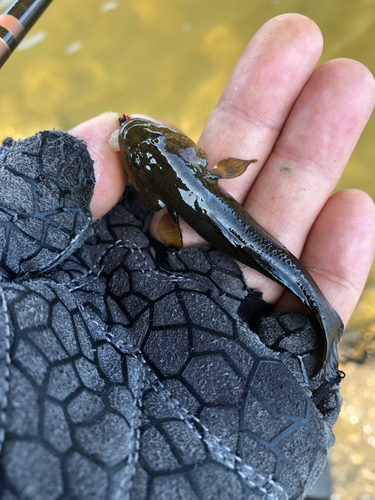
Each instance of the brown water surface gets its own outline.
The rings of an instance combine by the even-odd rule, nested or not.
[[[55,0],[2,70],[0,78],[0,136],[24,137],[46,128],[60,128],[67,130],[79,123],[108,110],[144,113],[162,118],[173,123],[194,139],[198,138],[206,120],[218,100],[233,67],[250,38],[265,21],[281,13],[296,12],[309,16],[321,27],[326,45],[320,64],[332,58],[347,57],[359,60],[375,72],[375,0],[82,0]],[[344,359],[354,359],[347,353],[354,348],[368,358],[366,364],[359,365],[349,361],[341,367],[349,373],[343,384],[344,408],[336,427],[337,442],[331,459],[335,484],[332,500],[375,500],[375,402],[374,361],[375,303],[375,267],[373,269],[368,287],[348,332],[350,341],[343,351]],[[364,189],[375,199],[375,115],[370,121],[351,159],[339,186]],[[0,0],[0,11],[8,4],[7,0]]]

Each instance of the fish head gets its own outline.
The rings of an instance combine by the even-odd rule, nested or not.
[[[170,127],[141,118],[131,118],[124,116],[119,134],[119,145],[127,173],[132,183],[146,206],[153,211],[159,210],[163,204],[162,199],[167,191],[181,182],[181,177],[186,167],[193,170],[205,168],[207,163],[207,155],[190,139],[182,133]]]
[[[164,148],[165,140],[163,133],[158,124],[141,118],[125,119],[125,115],[120,129],[119,136],[119,145],[126,171],[131,182],[137,191],[146,207],[153,211],[158,211],[164,206],[157,188],[164,169],[168,166],[161,156],[161,152]]]

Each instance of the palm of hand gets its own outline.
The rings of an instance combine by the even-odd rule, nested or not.
[[[208,154],[211,166],[226,157],[257,158],[259,163],[251,165],[240,178],[223,181],[223,187],[244,206],[257,221],[297,256],[312,275],[333,307],[347,323],[363,288],[373,259],[375,244],[375,214],[373,201],[364,193],[356,190],[341,191],[330,197],[371,113],[375,102],[375,88],[373,76],[364,66],[353,60],[339,59],[328,62],[315,70],[322,51],[322,37],[318,28],[310,19],[291,13],[270,20],[253,37],[238,62],[218,104],[212,113],[198,143]],[[79,126],[71,132],[86,140],[95,164],[97,182],[91,207],[94,218],[100,217],[116,203],[123,190],[126,180],[120,157],[108,149],[106,141],[112,131],[118,128],[117,115],[107,114]],[[301,311],[299,303],[275,284],[249,268],[243,268],[249,287],[261,289],[266,301],[275,303],[277,309]],[[187,246],[204,242],[187,226],[182,223],[183,239]],[[156,236],[157,219],[163,214],[157,213],[150,228]]]

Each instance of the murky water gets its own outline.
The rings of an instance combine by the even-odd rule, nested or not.
[[[344,399],[339,419],[335,427],[336,443],[332,450],[332,455],[330,460],[333,485],[333,493],[331,500],[375,500],[375,359],[371,358],[363,365],[347,363],[345,367],[346,377],[343,383],[341,394]]]
[[[55,0],[24,41],[22,45],[0,71],[0,138],[11,134],[14,138],[30,135],[39,130],[52,127],[67,130],[79,123],[107,110],[146,113],[172,122],[196,140],[208,116],[218,100],[233,67],[250,38],[263,23],[275,15],[287,12],[299,12],[312,18],[321,27],[325,41],[325,48],[321,62],[338,57],[350,57],[363,62],[375,73],[375,0],[78,0]],[[349,362],[342,367],[349,374],[343,385],[343,393],[346,399],[337,427],[338,441],[332,456],[333,475],[335,482],[333,500],[369,500],[375,498],[375,415],[374,411],[375,331],[375,266],[360,308],[349,329],[348,341],[342,351],[345,359],[368,355],[366,365],[357,365]],[[375,115],[366,128],[338,188],[354,187],[366,190],[375,200],[375,170],[373,164],[375,156]],[[0,0],[0,11],[11,2]]]

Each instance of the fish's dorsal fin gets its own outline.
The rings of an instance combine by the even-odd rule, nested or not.
[[[157,232],[163,244],[167,246],[173,246],[181,249],[183,245],[182,241],[182,237],[180,227],[178,221],[178,214],[174,212],[170,212],[164,214],[161,218],[158,225]]]
[[[258,161],[254,159],[250,160],[242,160],[234,158],[228,158],[222,160],[212,168],[209,172],[214,178],[231,179],[239,176],[244,173],[250,163],[254,163]]]

